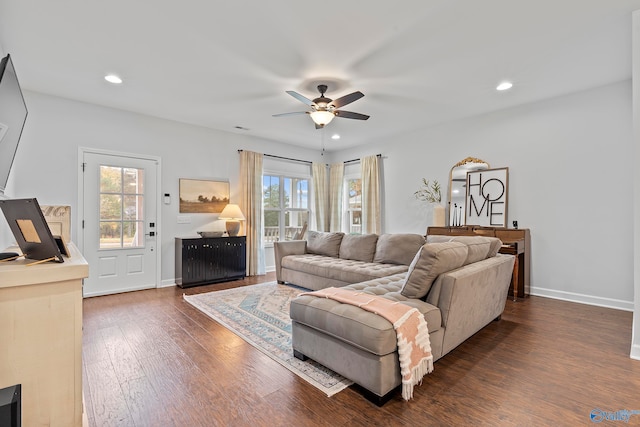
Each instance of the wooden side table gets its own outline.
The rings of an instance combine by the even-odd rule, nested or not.
[[[505,254],[510,254],[515,256],[515,259],[511,285],[513,294],[513,301],[517,301],[519,290],[519,286],[521,281],[521,277],[520,266],[520,258],[524,257],[525,249],[525,240],[523,239],[512,241],[513,242],[504,243],[498,252]],[[523,290],[523,297],[525,296]]]

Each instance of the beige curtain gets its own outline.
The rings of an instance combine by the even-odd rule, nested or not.
[[[341,162],[330,165],[329,190],[329,219],[330,217],[329,226],[330,224],[329,231],[336,232],[342,231],[343,194],[344,163]]]
[[[322,231],[329,231],[329,222],[330,218],[329,211],[329,191],[327,179],[327,171],[326,164],[314,162],[312,164],[313,186],[314,193],[316,225],[315,230]]]
[[[263,234],[262,211],[262,190],[263,154],[244,150],[240,152],[240,189],[241,199],[239,205],[246,218],[247,264],[247,276],[261,275],[265,274],[265,265],[264,252],[262,238]]]
[[[374,155],[365,157],[361,159],[362,195],[362,234],[381,234],[380,190],[379,163],[379,157]]]

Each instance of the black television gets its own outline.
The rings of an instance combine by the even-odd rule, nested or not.
[[[13,386],[0,389],[0,426],[7,427],[20,427],[22,423],[21,422],[21,383]]]
[[[0,61],[0,193],[4,193],[20,138],[22,133],[28,112],[24,99],[10,55],[9,54]]]

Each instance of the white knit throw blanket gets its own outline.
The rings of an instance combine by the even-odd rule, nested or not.
[[[301,294],[332,299],[344,303],[356,306],[381,316],[392,323],[397,336],[397,342],[402,380],[402,397],[406,400],[413,398],[413,387],[417,384],[421,383],[423,376],[433,371],[433,358],[431,351],[428,328],[423,315],[416,308],[375,295],[339,288],[333,287]]]

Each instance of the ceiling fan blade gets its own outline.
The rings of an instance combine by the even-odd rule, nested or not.
[[[313,103],[313,101],[294,91],[286,91],[286,93],[287,93],[305,104],[311,106]]]
[[[308,112],[304,112],[300,111],[302,112],[294,112],[275,114],[271,116],[276,117],[288,116],[297,115],[308,114]]]
[[[362,120],[366,120],[371,116],[367,115],[353,112],[349,111],[337,110],[339,111],[335,111],[336,116],[338,117],[352,119]]]
[[[335,108],[339,108],[343,106],[353,102],[365,96],[364,95],[361,91],[357,91],[339,98],[331,102],[331,103]]]

